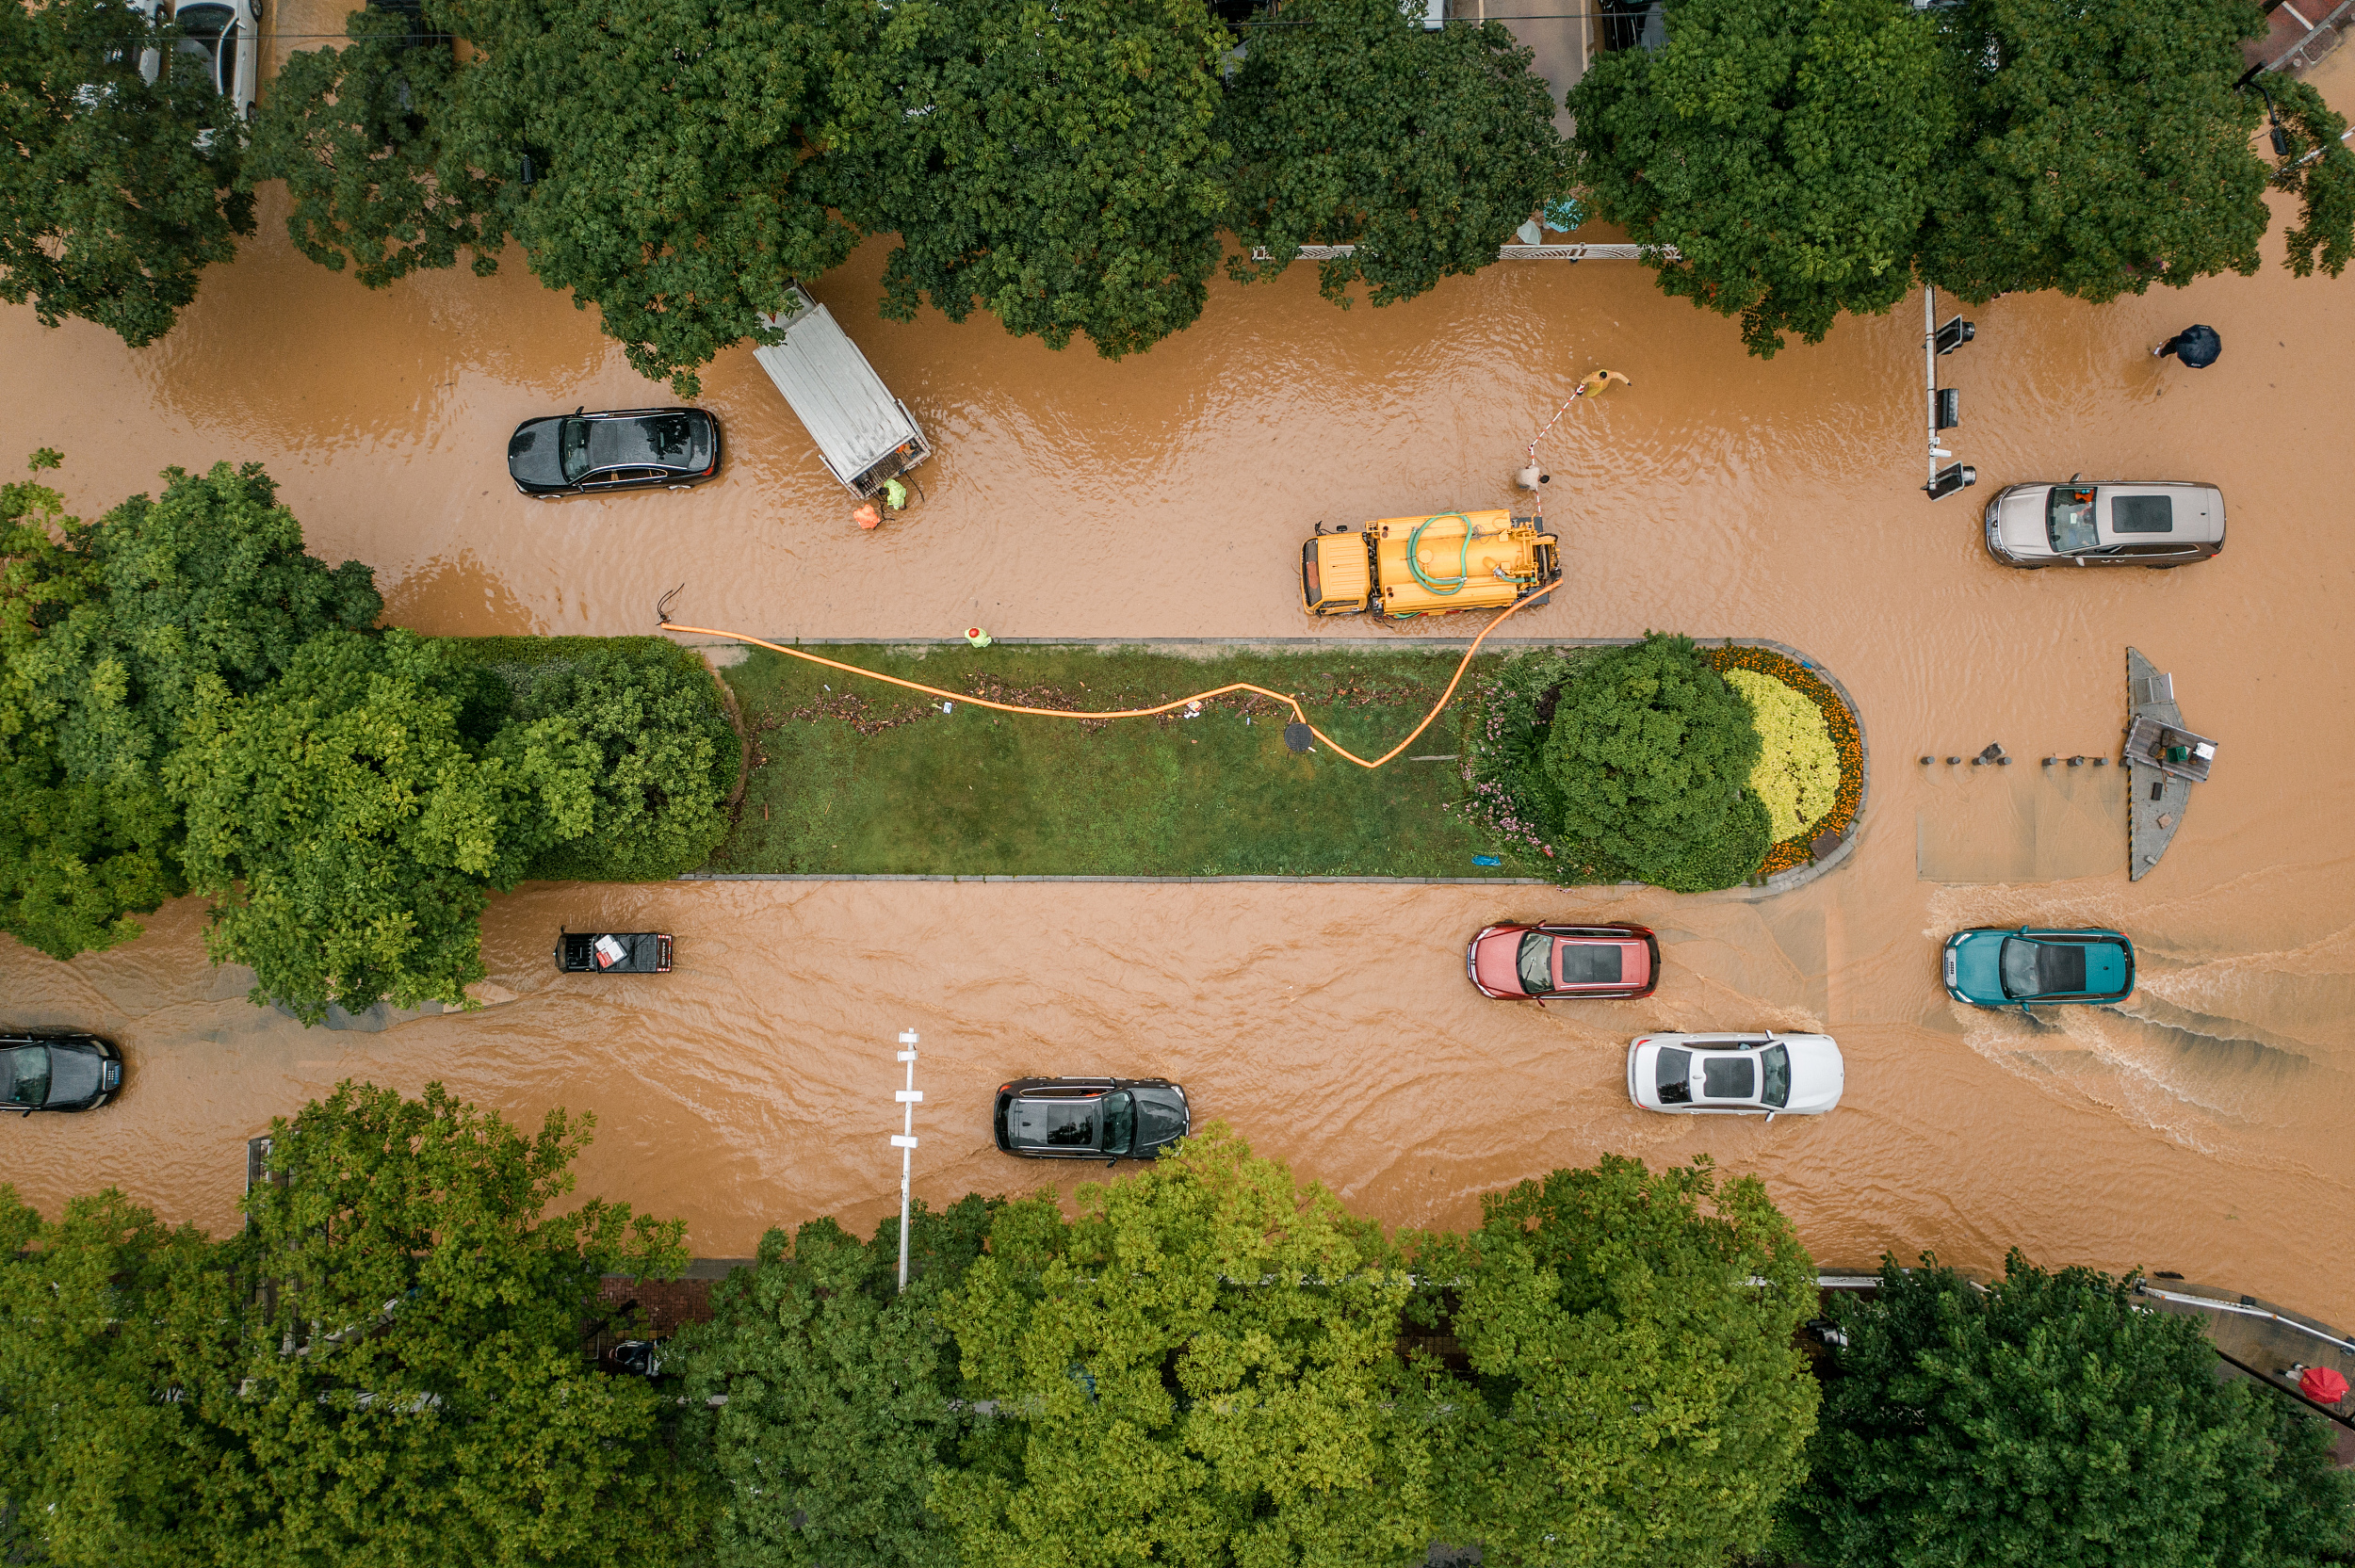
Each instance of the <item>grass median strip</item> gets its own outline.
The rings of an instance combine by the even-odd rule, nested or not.
[[[1460,776],[1454,761],[1398,761],[1372,773],[1323,750],[1295,755],[1283,743],[1287,708],[1245,693],[1204,703],[1200,714],[1090,722],[999,714],[957,701],[950,704],[756,649],[724,673],[755,736],[755,763],[735,828],[706,868],[718,872],[1145,875],[1512,876],[1511,865],[1479,866],[1473,857],[1497,854],[1488,832],[1462,819]],[[1143,707],[1238,680],[1296,693],[1316,722],[1351,750],[1376,755],[1404,737],[1445,688],[1461,651],[1374,646],[1366,651],[1225,652],[1211,657],[1082,646],[1000,646],[984,650],[828,645],[827,657],[979,698],[1065,710]],[[1421,735],[1409,755],[1443,757],[1459,750],[1459,701]]]

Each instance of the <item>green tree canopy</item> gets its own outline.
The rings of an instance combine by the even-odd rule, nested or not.
[[[2268,181],[2299,199],[2301,218],[2286,236],[2293,271],[2340,273],[2355,250],[2355,154],[2335,139],[2346,124],[2307,84],[2274,75],[2245,84],[2241,41],[2264,30],[2251,0],[1970,0],[1924,11],[1898,0],[1666,0],[1665,48],[1604,53],[1571,91],[1578,171],[1600,216],[1678,256],[1655,258],[1662,289],[1741,320],[1751,351],[1770,357],[1790,331],[1818,342],[1842,312],[1881,312],[1922,278],[1973,301],[2009,291],[2054,289],[2094,301],[2257,267]],[[2255,137],[2269,91],[2282,111],[2294,150],[2277,164]]]
[[[705,864],[728,831],[727,798],[737,780],[742,751],[719,702],[716,681],[698,653],[659,639],[563,639],[553,652],[587,645],[586,654],[514,667],[512,718],[556,743],[583,749],[593,791],[591,816],[583,832],[544,849],[528,869],[535,879],[662,881]]]
[[[942,1310],[959,1346],[968,1398],[994,1401],[1002,1436],[936,1482],[933,1507],[950,1524],[966,1568],[1089,1562],[1399,1563],[1419,1560],[1430,1542],[1424,1437],[1402,1388],[1394,1345],[1408,1282],[1376,1227],[1350,1217],[1322,1188],[1297,1188],[1284,1167],[1256,1157],[1223,1126],[1209,1127],[1129,1179],[1080,1190],[1080,1219],[1067,1223],[1049,1194],[1008,1204],[992,1222],[989,1248]]]
[[[138,348],[162,335],[194,296],[202,268],[234,256],[236,236],[252,232],[252,195],[236,188],[243,144],[229,104],[198,69],[172,68],[175,27],[154,27],[133,8],[101,0],[34,0],[0,8],[0,140],[10,155],[0,159],[0,300],[31,305],[44,326],[72,315],[97,322]]]
[[[1557,793],[1565,833],[1596,842],[1648,881],[1660,881],[1682,861],[1691,847],[1712,834],[1735,807],[1760,754],[1760,742],[1746,706],[1699,654],[1690,639],[1650,633],[1641,644],[1611,651],[1577,668],[1556,703],[1543,765]]]
[[[960,323],[978,302],[1015,335],[1035,335],[1057,349],[1080,331],[1109,359],[1142,350],[1197,319],[1220,254],[1228,150],[1215,136],[1221,87],[1217,70],[1233,40],[1199,0],[933,0],[874,12],[877,41],[841,65],[833,90],[837,117],[825,163],[843,212],[865,230],[899,234],[885,271],[885,315],[911,320],[923,299]]]
[[[1930,1258],[1910,1273],[1885,1258],[1876,1298],[1834,1308],[1848,1343],[1837,1350],[1810,1461],[1813,1476],[1791,1512],[1799,1555],[1824,1568],[1917,1568],[1968,1562],[2168,1568],[2286,1568],[2341,1559],[2355,1527],[2348,1476],[2332,1469],[2327,1429],[2279,1396],[2243,1382],[2224,1383],[2196,1321],[2139,1310],[2130,1284],[2080,1268],[2046,1274],[2012,1252],[2004,1277],[1984,1292]]]
[[[541,282],[592,306],[638,370],[690,398],[700,391],[696,370],[723,348],[761,331],[755,317],[781,309],[790,281],[837,265],[857,237],[830,209],[812,130],[826,111],[825,62],[861,46],[853,23],[817,0],[604,0],[593,7],[518,0],[427,0],[426,23],[467,39],[478,58],[455,68],[440,46],[400,47],[382,20],[350,19],[351,46],[291,58],[259,132],[252,178],[286,178],[295,198],[289,231],[305,254],[337,267],[349,257],[362,282],[379,287],[416,267],[447,267],[469,250],[478,274],[494,270],[497,247],[512,234]]]
[[[1570,152],[1551,124],[1554,106],[1544,82],[1529,70],[1531,55],[1501,22],[1427,31],[1392,0],[1307,0],[1247,32],[1246,57],[1226,92],[1223,134],[1235,152],[1231,224],[1246,253],[1229,264],[1237,278],[1273,278],[1292,261],[1303,244],[1356,246],[1354,254],[1319,263],[1324,296],[1346,306],[1350,283],[1362,281],[1376,306],[1416,297],[1448,275],[1468,275],[1497,260],[1498,246],[1531,214],[1569,190]],[[1252,249],[1265,248],[1269,261],[1253,262]]]
[[[587,830],[592,812],[593,750],[557,725],[511,726],[483,748],[461,732],[460,676],[444,646],[397,629],[379,639],[331,631],[304,644],[275,686],[242,697],[216,676],[203,681],[164,779],[187,817],[186,863],[192,888],[217,900],[207,944],[217,961],[242,962],[256,970],[255,1000],[278,999],[313,1023],[335,1001],[357,1010],[386,996],[404,1008],[430,998],[463,1006],[467,983],[482,977],[478,919],[487,886],[512,889],[540,849]]]
[[[217,1448],[191,1401],[165,1394],[187,1389],[191,1370],[188,1307],[220,1293],[203,1288],[213,1248],[191,1228],[170,1229],[113,1190],[70,1201],[60,1220],[47,1224],[7,1186],[0,1186],[0,1547],[12,1548],[5,1560],[103,1568],[174,1568],[194,1560],[189,1549],[206,1524],[203,1495]]]
[[[897,1291],[897,1221],[887,1221],[871,1242],[860,1242],[830,1219],[805,1222],[790,1239],[775,1229],[763,1238],[755,1267],[734,1275],[713,1294],[714,1322],[684,1331],[666,1352],[685,1364],[689,1408],[708,1411],[713,1395],[726,1398],[693,1438],[708,1449],[725,1494],[713,1531],[719,1568],[956,1568],[956,1543],[926,1505],[934,1479],[975,1424],[969,1407],[952,1401],[958,1385],[957,1350],[939,1316],[940,1301],[977,1258],[999,1204],[969,1196],[936,1216],[918,1202],[911,1216],[911,1288]]]
[[[162,497],[133,496],[91,525],[67,515],[56,493],[35,483],[0,488],[0,556],[6,557],[0,631],[6,686],[0,686],[0,763],[12,785],[0,825],[0,925],[55,958],[110,946],[138,932],[133,913],[186,890],[179,811],[167,798],[160,770],[204,681],[247,696],[274,682],[304,640],[324,629],[367,627],[382,610],[368,568],[353,561],[333,570],[304,551],[301,529],[258,465],[218,465],[202,477],[167,469]]]
[[[683,1222],[633,1216],[629,1206],[592,1198],[560,1213],[594,1120],[551,1110],[531,1137],[429,1084],[420,1099],[349,1082],[291,1121],[273,1121],[268,1179],[248,1197],[252,1234],[239,1242],[243,1280],[257,1299],[203,1408],[233,1447],[229,1469],[249,1519],[250,1560],[410,1561],[447,1564],[666,1564],[701,1517],[691,1489],[666,1483],[672,1468],[657,1427],[662,1398],[642,1381],[604,1376],[585,1352],[583,1328],[605,1273],[674,1278],[686,1263]]]
[[[1948,70],[1934,19],[1898,0],[1669,0],[1666,46],[1602,53],[1570,92],[1578,169],[1600,218],[1624,225],[1635,242],[1678,252],[1655,259],[1663,292],[1740,318],[1751,352],[1771,357],[1790,331],[1820,342],[1841,312],[1884,311],[1912,286],[1912,256],[1929,197],[1929,171],[1956,130]]]
[[[702,1493],[677,1472],[661,1422],[668,1400],[643,1380],[605,1376],[587,1354],[584,1329],[606,1272],[674,1278],[685,1263],[681,1223],[648,1220],[597,1198],[564,1207],[593,1122],[553,1110],[530,1137],[429,1085],[420,1099],[349,1082],[272,1128],[268,1178],[247,1196],[248,1228],[218,1242],[163,1225],[113,1192],[76,1201],[50,1226],[0,1188],[0,1519],[12,1516],[41,1560],[80,1568],[176,1568],[190,1563],[418,1564],[418,1568],[656,1568],[687,1559],[705,1525]]]
[[[2239,42],[2265,30],[2258,8],[2248,0],[2168,0],[2151,6],[2114,0],[1969,0],[1948,19],[1962,121],[1932,181],[1933,216],[1922,241],[1922,267],[1928,280],[1975,302],[2007,290],[2052,289],[2098,302],[2229,270],[2253,274],[2269,215],[2263,199],[2269,170],[2249,145],[2262,107],[2256,94],[2234,89],[2245,66]]]
[[[1815,1309],[1814,1265],[1754,1176],[1720,1184],[1708,1159],[1651,1172],[1637,1159],[1608,1156],[1594,1169],[1562,1170],[1483,1200],[1483,1224],[1461,1241],[1444,1241],[1417,1261],[1424,1285],[1418,1315],[1444,1315],[1478,1382],[1440,1378],[1438,1404],[1458,1414],[1442,1425],[1435,1483],[1444,1540],[1482,1547],[1484,1561],[1712,1568],[1765,1544],[1782,1495],[1804,1479],[1803,1448],[1814,1427],[1818,1390],[1792,1334]]]

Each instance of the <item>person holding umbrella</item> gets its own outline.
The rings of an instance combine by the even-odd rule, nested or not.
[[[2220,354],[2220,336],[2212,327],[2195,323],[2151,351],[2155,358],[2173,354],[2188,368],[2203,368],[2215,364]]]

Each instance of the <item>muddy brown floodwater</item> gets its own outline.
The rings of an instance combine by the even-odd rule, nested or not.
[[[914,513],[865,536],[746,348],[723,355],[705,383],[730,442],[723,479],[698,492],[545,505],[517,497],[501,468],[505,433],[527,414],[669,400],[512,255],[492,282],[453,271],[372,294],[294,255],[268,199],[261,231],[157,347],[133,353],[97,328],[0,314],[0,454],[64,448],[63,487],[92,514],[174,464],[264,461],[323,557],[370,562],[396,620],[432,633],[642,633],[673,583],[683,618],[771,637],[1129,636],[1391,635],[1306,622],[1294,597],[1298,543],[1313,522],[1501,504],[1522,445],[1583,372],[1608,364],[1634,380],[1565,419],[1545,449],[1570,584],[1516,633],[1621,637],[1653,627],[1784,639],[1825,662],[1859,699],[1876,774],[1857,854],[1830,876],[1776,899],[1469,886],[759,883],[528,887],[492,905],[484,935],[503,1005],[367,1034],[300,1029],[206,964],[198,904],[170,905],[124,949],[57,964],[10,943],[0,953],[5,1022],[88,1026],[128,1048],[128,1091],[109,1110],[0,1128],[0,1173],[46,1209],[106,1183],[216,1231],[234,1222],[244,1138],[349,1075],[414,1090],[431,1078],[514,1116],[562,1104],[600,1118],[581,1186],[688,1220],[698,1253],[743,1255],[766,1226],[831,1212],[868,1225],[896,1201],[894,1035],[921,1031],[918,1189],[933,1200],[1064,1180],[989,1149],[988,1091],[1018,1072],[1168,1074],[1255,1143],[1392,1224],[1465,1223],[1484,1189],[1614,1150],[1760,1172],[1822,1260],[1866,1264],[1884,1248],[1991,1268],[2014,1243],[2040,1261],[2174,1269],[2336,1318],[2355,1319],[2347,1128],[2355,1023],[2355,694],[2339,673],[2355,629],[2355,460],[2346,436],[2355,283],[2266,271],[2096,309],[2048,297],[1998,299],[1943,376],[1963,394],[1954,449],[1983,477],[1969,497],[1924,501],[1918,299],[1759,364],[1726,323],[1659,297],[1634,265],[1503,264],[1392,310],[1325,306],[1307,266],[1257,291],[1219,283],[1199,327],[1122,364],[1009,338],[993,324],[875,319],[880,245],[817,285],[936,444]],[[1994,566],[1978,544],[1978,508],[1998,485],[2076,473],[2213,480],[2228,493],[2230,547],[2188,572],[2027,573]],[[2165,863],[2142,883],[2040,811],[2041,754],[2113,752],[2129,642],[2174,673],[2186,719],[2222,747]],[[1664,1026],[1828,1027],[1850,1061],[1846,1103],[1826,1119],[1709,1123],[1634,1112],[1622,1087],[1628,1037]],[[2015,921],[2114,924],[2137,941],[2142,985],[2129,1006],[2031,1020],[1954,1006],[1939,985],[1938,943],[1957,925]],[[1462,943],[1490,919],[1571,913],[1650,922],[1667,942],[1666,983],[1649,1001],[1537,1010],[1480,1000],[1462,979]],[[558,977],[548,958],[559,925],[673,930],[679,969],[659,980]],[[2221,330],[2221,364],[2189,373],[2146,349],[2192,319]],[[2026,767],[1923,770],[1916,753],[1969,753],[1997,739]],[[2316,78],[2332,101],[2355,107],[2355,69],[2334,60]],[[278,25],[323,31],[330,7],[290,3]]]

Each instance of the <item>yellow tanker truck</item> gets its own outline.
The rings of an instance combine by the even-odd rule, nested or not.
[[[1305,605],[1312,615],[1341,615],[1367,611],[1397,619],[1460,610],[1503,607],[1550,590],[1562,577],[1559,537],[1539,532],[1537,519],[1514,517],[1502,509],[1374,520],[1358,529],[1322,533],[1303,546],[1302,579]]]

